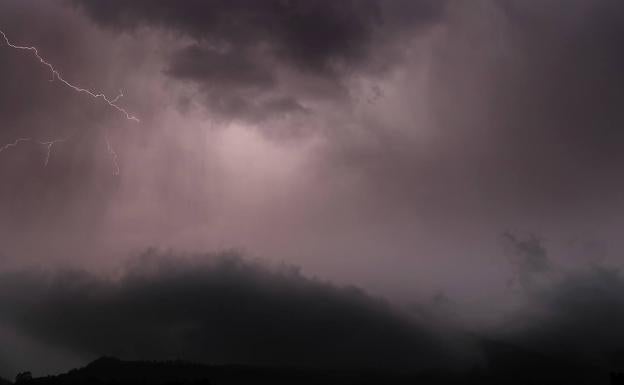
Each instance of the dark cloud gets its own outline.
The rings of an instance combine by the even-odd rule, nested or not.
[[[227,51],[223,52],[218,50],[200,46],[196,44],[180,50],[172,59],[166,72],[169,76],[193,85],[198,84],[205,103],[213,111],[230,118],[244,118],[257,122],[261,122],[271,118],[285,117],[292,114],[305,113],[306,109],[298,102],[295,96],[290,96],[280,88],[278,82],[271,66],[258,58],[259,53],[255,52],[246,53]]]
[[[260,3],[248,0],[222,1],[188,1],[181,4],[170,0],[148,1],[132,1],[118,0],[112,1],[76,0],[95,21],[106,27],[129,29],[145,26],[160,27],[189,35],[200,41],[223,45],[237,53],[241,50],[266,44],[270,51],[300,67],[320,71],[326,70],[337,61],[356,63],[364,59],[368,53],[376,27],[384,22],[380,2],[373,0],[345,1],[340,2],[326,1],[277,0]],[[427,23],[438,17],[439,7],[432,1],[422,1],[411,2],[402,16],[410,15],[415,16],[410,22]]]
[[[550,251],[539,237],[531,235],[525,239],[506,232],[504,238],[520,281],[525,302],[507,316],[499,329],[495,328],[486,333],[513,346],[541,356],[544,363],[548,361],[599,368],[604,371],[624,368],[624,331],[620,326],[624,320],[624,279],[620,269],[609,265],[602,261],[595,261],[572,268],[555,265],[548,257]],[[592,252],[591,249],[581,248],[579,252]]]
[[[180,52],[175,58],[167,72],[171,76],[183,80],[195,80],[199,78],[203,79],[206,83],[216,87],[229,87],[236,86],[254,88],[272,87],[275,82],[272,74],[268,69],[261,66],[250,58],[231,52],[218,52],[217,50],[203,49],[197,45],[193,45]]]
[[[48,344],[66,348],[88,357],[107,354],[130,358],[184,358],[209,362],[227,362],[262,364],[287,364],[311,366],[351,366],[411,368],[430,367],[449,363],[449,352],[432,329],[397,313],[387,304],[355,288],[341,288],[305,277],[292,267],[275,268],[243,260],[235,254],[201,257],[206,259],[181,259],[147,253],[126,270],[118,280],[106,279],[81,271],[58,273],[23,272],[3,275],[1,280],[0,303],[3,309],[1,320],[21,333]]]
[[[262,122],[270,118],[277,118],[292,114],[301,113],[307,111],[294,97],[286,96],[277,89],[277,82],[270,70],[252,59],[229,53],[221,53],[193,46],[184,50],[172,60],[170,66],[167,70],[167,74],[192,85],[196,83],[199,78],[203,79],[199,84],[202,102],[209,106],[211,111],[216,112],[222,117],[239,118],[256,122]]]
[[[514,279],[517,279],[521,285],[525,286],[530,285],[532,278],[537,274],[549,272],[552,268],[547,252],[542,240],[533,234],[524,239],[517,236],[509,232],[505,232],[502,236],[505,248],[517,275]]]
[[[602,267],[594,267],[585,271],[565,274],[561,280],[552,283],[547,287],[531,291],[531,304],[510,321],[511,331],[507,331],[506,339],[516,344],[551,357],[559,357],[570,361],[601,366],[607,368],[622,368],[624,364],[624,332],[620,326],[624,320],[624,279],[617,269]]]
[[[134,30],[145,27],[168,30],[191,38],[196,42],[190,46],[181,48],[172,58],[167,74],[171,77],[196,83],[207,96],[206,104],[210,110],[235,119],[240,118],[256,121],[286,112],[303,112],[302,101],[311,96],[301,89],[284,89],[284,82],[276,78],[281,70],[295,70],[303,75],[329,79],[334,85],[334,94],[342,94],[342,78],[353,72],[369,71],[376,67],[386,67],[397,58],[388,57],[382,64],[376,64],[379,44],[396,44],[392,40],[403,32],[436,22],[440,19],[444,9],[443,2],[426,0],[412,1],[388,6],[376,0],[328,1],[274,0],[260,3],[248,0],[222,1],[188,1],[181,3],[167,0],[151,1],[122,1],[77,0],[77,4],[94,20],[102,26],[119,30]],[[247,101],[257,98],[278,100],[254,105]],[[274,108],[277,102],[281,108]]]

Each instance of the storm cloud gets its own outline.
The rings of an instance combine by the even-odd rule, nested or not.
[[[532,272],[533,277],[525,277],[522,289],[527,302],[510,314],[493,335],[500,340],[563,362],[571,362],[609,369],[620,369],[624,364],[624,334],[619,326],[624,318],[624,303],[622,299],[624,292],[624,279],[619,268],[602,264],[573,269],[563,267],[553,268],[546,279],[534,276],[540,272]]]
[[[173,78],[194,84],[205,97],[205,107],[229,119],[246,119],[254,122],[306,112],[305,105],[320,99],[332,99],[343,102],[348,92],[344,83],[349,77],[359,74],[369,74],[395,67],[402,58],[401,49],[396,49],[404,35],[434,25],[444,18],[445,1],[401,1],[391,5],[375,0],[345,1],[271,1],[260,3],[246,0],[226,1],[189,1],[181,4],[171,1],[115,1],[109,2],[76,0],[76,4],[101,26],[119,31],[135,31],[142,28],[166,30],[192,40],[172,54],[166,73]],[[321,88],[312,86],[317,82],[325,83]],[[384,55],[384,61],[377,60],[376,55]]]
[[[131,122],[105,103],[50,80],[50,71],[31,52],[0,45],[0,148],[21,138],[32,138],[0,152],[0,290],[3,340],[38,345],[32,357],[49,355],[48,346],[58,346],[81,357],[111,354],[134,358],[182,355],[203,360],[365,365],[382,355],[391,364],[429,363],[424,356],[444,357],[446,347],[428,321],[436,317],[399,314],[403,306],[438,311],[457,324],[446,330],[451,340],[462,340],[465,330],[478,330],[534,352],[601,363],[610,362],[620,348],[620,297],[624,223],[622,133],[624,6],[621,1],[507,0],[449,1],[159,0],[7,0],[0,2],[0,27],[15,44],[32,45],[71,82],[113,97],[124,90],[118,103],[141,119]],[[233,246],[276,263],[300,266],[307,275],[268,267],[234,257],[206,264],[185,257]],[[124,260],[149,246],[179,251],[111,273]],[[573,337],[598,325],[597,338]],[[246,349],[243,340],[267,350]],[[61,138],[52,148],[41,143]]]
[[[0,304],[4,310],[0,319],[3,324],[42,343],[68,350],[81,357],[92,358],[104,354],[133,359],[161,359],[184,358],[203,362],[309,366],[313,367],[428,368],[451,365],[455,357],[434,327],[400,313],[383,300],[372,297],[356,287],[341,287],[303,276],[296,267],[268,265],[243,259],[235,253],[185,257],[148,252],[132,262],[117,279],[108,279],[83,271],[47,272],[27,271],[2,274]]]
[[[606,367],[619,367],[623,365],[624,334],[619,326],[624,319],[624,305],[622,298],[624,291],[624,281],[619,270],[603,267],[567,275],[551,288],[534,293],[535,307],[523,321],[527,322],[513,337],[514,343],[554,356],[563,357],[580,362],[588,362]]]
[[[338,3],[324,0],[312,2],[298,1],[271,1],[260,3],[246,0],[226,1],[189,1],[182,4],[167,0],[157,1],[127,1],[123,0],[106,2],[87,0],[76,0],[96,22],[106,27],[121,29],[133,29],[143,26],[168,29],[217,46],[221,45],[235,54],[244,54],[246,49],[267,45],[268,53],[284,60],[300,68],[323,72],[330,70],[335,60],[356,65],[370,60],[369,56],[379,28],[385,25],[392,31],[401,28],[414,29],[434,23],[442,18],[445,2],[422,0],[411,2],[403,1],[390,6],[375,0],[344,1]]]

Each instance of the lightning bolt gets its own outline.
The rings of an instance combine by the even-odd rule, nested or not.
[[[65,85],[77,92],[86,94],[95,99],[103,99],[107,104],[121,113],[129,120],[140,122],[140,120],[123,108],[116,104],[119,98],[123,96],[122,92],[116,97],[110,100],[105,94],[80,87],[71,83],[65,79],[55,67],[41,56],[37,48],[32,46],[22,46],[14,44],[9,40],[4,31],[0,30],[0,34],[8,47],[18,50],[31,51],[39,61],[39,62],[50,70],[52,76],[51,81],[57,79]]]
[[[118,156],[111,143],[109,139],[108,132],[105,137],[108,152],[111,157],[111,161],[112,161],[114,167],[113,171],[113,175],[117,176],[120,175],[120,168],[117,160]]]
[[[123,97],[124,95],[122,90],[120,90],[118,96],[117,96],[111,101],[114,103],[116,103],[119,99]]]
[[[25,142],[29,142],[33,140],[30,138],[19,138],[14,141],[14,142],[3,145],[5,146],[0,147],[0,153],[3,152],[3,151],[13,147],[17,147],[20,143]]]
[[[0,147],[0,153],[5,150],[10,148],[17,147],[20,143],[27,142],[35,142],[40,145],[44,146],[46,150],[46,153],[44,161],[44,167],[47,167],[50,157],[53,146],[58,143],[65,142],[68,138],[55,139],[50,141],[35,141],[31,138],[19,138],[12,142]]]
[[[35,141],[31,138],[19,138],[12,142],[0,147],[0,153],[5,150],[10,148],[17,147],[20,143],[27,142],[34,142],[45,147],[46,151],[44,162],[44,167],[47,167],[51,155],[52,147],[56,144],[61,143],[66,141],[70,138],[69,137],[63,138],[46,141]]]
[[[46,153],[44,163],[44,167],[47,167],[51,155],[52,149],[52,147],[56,144],[64,142],[68,140],[70,138],[59,138],[61,139],[56,139],[49,141],[40,141],[37,143],[45,147],[46,151]]]
[[[71,89],[79,93],[83,93],[95,99],[100,99],[123,115],[128,120],[136,122],[141,122],[138,118],[116,103],[124,96],[122,89],[118,95],[111,99],[103,93],[84,88],[67,81],[55,67],[41,56],[37,48],[33,46],[23,46],[15,44],[8,38],[4,31],[0,29],[0,35],[7,46],[16,50],[28,51],[33,53],[36,58],[42,65],[48,68],[51,74],[51,81],[57,80]],[[49,141],[36,141],[36,143],[45,147],[46,151],[44,162],[46,168],[49,162],[53,146],[59,143],[67,141],[70,137],[54,139]],[[113,175],[119,175],[120,171],[117,159],[117,154],[111,144],[107,133],[105,137],[107,148],[114,166]],[[33,138],[19,138],[12,142],[0,147],[0,153],[10,148],[17,147],[20,143],[27,142],[33,142]]]

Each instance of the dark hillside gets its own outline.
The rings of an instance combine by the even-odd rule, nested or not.
[[[609,372],[597,368],[587,367],[534,354],[508,345],[490,341],[486,343],[486,349],[490,364],[487,368],[478,368],[462,373],[438,372],[400,373],[375,371],[335,370],[257,367],[238,365],[205,365],[182,361],[155,362],[151,361],[125,361],[108,357],[101,358],[80,369],[75,369],[61,375],[36,378],[23,382],[29,385],[218,385],[246,385],[251,384],[292,385],[371,385],[375,384],[392,385],[425,384],[439,385],[454,384],[497,384],[578,384],[605,385],[610,383]]]

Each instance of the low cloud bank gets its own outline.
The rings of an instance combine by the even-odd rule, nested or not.
[[[67,349],[88,359],[102,355],[111,355],[131,359],[161,359],[178,358],[215,363],[243,363],[269,365],[296,365],[331,367],[428,368],[452,365],[454,355],[437,330],[393,309],[390,305],[353,287],[343,288],[303,276],[295,267],[273,266],[246,260],[234,253],[187,258],[149,252],[133,262],[116,278],[104,278],[85,271],[44,272],[30,271],[3,274],[0,278],[0,306],[4,309],[0,321],[13,327],[20,333],[47,344]]]
[[[535,235],[524,239],[506,233],[510,255],[517,271],[517,279],[520,289],[526,300],[526,304],[508,318],[498,337],[516,345],[547,356],[611,369],[624,369],[624,284],[624,279],[619,268],[599,261],[580,268],[569,268],[553,262],[546,243]]]
[[[298,268],[246,259],[233,252],[185,256],[149,251],[125,266],[115,277],[98,275],[82,270],[23,270],[19,272],[5,272],[0,275],[0,326],[14,335],[10,340],[26,339],[40,351],[61,350],[75,361],[78,356],[86,362],[104,354],[130,359],[183,359],[211,363],[238,363],[258,365],[425,370],[471,369],[508,373],[510,364],[527,369],[543,366],[557,373],[567,367],[599,373],[624,367],[624,280],[619,270],[601,264],[574,271],[563,269],[551,260],[548,249],[541,239],[506,235],[508,250],[521,277],[518,288],[526,298],[525,305],[509,316],[504,323],[483,333],[470,335],[455,323],[432,316],[435,310],[425,307],[416,315],[407,313],[354,287],[340,287],[302,274]]]

